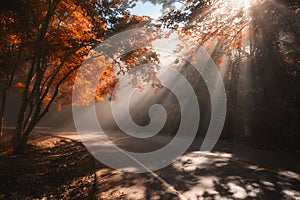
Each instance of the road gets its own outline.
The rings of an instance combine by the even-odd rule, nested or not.
[[[100,199],[207,199],[300,199],[300,171],[299,154],[280,151],[275,151],[263,150],[241,144],[234,143],[230,141],[220,141],[211,152],[198,152],[202,139],[197,137],[185,154],[177,158],[173,163],[162,169],[149,173],[138,174],[128,173],[101,166],[97,172],[97,198]],[[146,152],[160,148],[171,140],[172,136],[160,136],[142,141],[138,139],[130,137],[116,131],[110,131],[105,134],[120,148],[136,152]],[[75,140],[80,141],[76,132],[51,132],[45,129],[41,132],[57,136],[66,137]],[[199,155],[204,156],[204,159],[199,160]]]

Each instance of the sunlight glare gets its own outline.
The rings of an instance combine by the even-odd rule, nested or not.
[[[244,10],[242,11],[248,10],[251,6],[251,0],[232,0],[232,6],[238,10]]]

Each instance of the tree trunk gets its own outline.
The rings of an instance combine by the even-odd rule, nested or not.
[[[13,149],[13,153],[14,155],[19,154],[23,154],[25,150],[26,145],[28,138],[27,136],[26,138],[24,134],[23,136],[19,138],[19,140],[14,143]]]
[[[1,98],[0,114],[0,143],[2,140],[3,135],[4,129],[3,131],[4,125],[4,116],[6,101],[6,91],[2,91]]]
[[[23,154],[25,150],[25,149],[28,139],[29,134],[31,133],[35,125],[35,123],[30,123],[29,127],[23,132],[16,132],[20,130],[21,129],[16,129],[16,131],[15,133],[17,136],[14,141],[13,146],[13,154]]]

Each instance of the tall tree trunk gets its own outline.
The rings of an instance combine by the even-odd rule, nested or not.
[[[29,130],[30,129],[26,130],[23,134],[21,133],[19,133],[19,135],[18,140],[15,141],[13,145],[13,154],[20,154],[24,153],[28,138],[28,137],[30,133],[33,129]]]
[[[6,101],[6,92],[4,89],[1,94],[1,98],[0,113],[0,143],[2,140],[4,129],[4,116]]]
[[[20,154],[24,153],[25,147],[26,147],[27,139],[28,138],[22,137],[14,144],[13,149],[13,154]]]
[[[19,119],[17,127],[15,131],[13,147],[13,154],[20,154],[24,153],[25,149],[29,134],[31,133],[38,122],[39,122],[40,118],[39,119],[41,111],[42,103],[41,103],[37,105],[36,104],[34,109],[35,111],[28,116],[24,113],[20,119]],[[25,120],[25,118],[27,118],[29,117],[29,120]]]

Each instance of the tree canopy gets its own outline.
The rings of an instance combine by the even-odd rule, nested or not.
[[[0,21],[0,73],[1,77],[0,84],[1,101],[0,112],[0,126],[2,126],[7,92],[11,90],[21,90],[22,103],[18,116],[18,122],[14,136],[14,148],[16,152],[22,151],[28,136],[34,127],[47,112],[52,104],[57,104],[58,109],[72,102],[71,96],[76,74],[82,63],[87,59],[91,60],[92,72],[81,78],[82,89],[87,83],[88,76],[97,76],[100,80],[95,94],[88,91],[81,91],[82,98],[75,104],[86,105],[95,99],[100,101],[107,97],[112,100],[118,98],[114,91],[117,86],[119,77],[123,74],[130,74],[133,86],[143,89],[143,82],[150,82],[154,88],[162,88],[155,74],[159,70],[160,56],[150,47],[153,41],[162,37],[168,38],[175,33],[185,46],[177,46],[176,53],[189,56],[192,51],[201,46],[205,47],[219,67],[224,79],[229,100],[228,123],[226,127],[230,127],[238,132],[254,132],[262,126],[261,118],[265,119],[269,112],[275,110],[279,113],[290,117],[293,122],[285,121],[280,121],[280,130],[289,127],[294,127],[299,115],[295,110],[299,105],[299,97],[297,93],[299,86],[299,14],[297,1],[270,2],[250,1],[218,1],[214,0],[192,1],[150,1],[152,4],[163,4],[164,14],[156,22],[146,16],[135,16],[130,14],[129,9],[135,6],[136,1],[108,0],[101,1],[95,0],[53,0],[37,1],[14,0],[1,2]],[[121,31],[150,24],[158,29],[139,41],[129,41],[133,46],[135,42],[144,43],[146,47],[125,54],[105,55],[101,52],[94,51],[95,47],[100,44],[107,38]],[[279,128],[273,125],[281,119],[275,115],[267,117],[274,123],[268,123],[269,128],[267,136]],[[191,80],[195,86],[199,81],[199,77],[193,76],[194,71],[184,70],[185,75],[198,80]],[[182,8],[175,9],[176,2],[182,4]],[[248,113],[243,119],[239,118],[242,113]],[[253,112],[246,112],[250,107],[254,107]],[[142,67],[136,67],[146,63],[152,64]],[[268,100],[273,103],[264,105]],[[295,133],[291,133],[292,137],[296,137]],[[292,89],[288,93],[287,88]],[[284,10],[288,6],[288,11]]]
[[[61,105],[71,103],[71,98],[72,86],[75,78],[76,72],[90,51],[92,49],[106,38],[118,31],[127,27],[131,27],[138,23],[150,19],[146,17],[131,16],[127,9],[131,6],[132,2],[112,1],[102,1],[60,0],[34,1],[17,1],[18,6],[11,5],[4,8],[1,12],[1,30],[0,34],[1,40],[1,56],[0,61],[2,105],[2,121],[5,104],[5,96],[8,90],[12,88],[17,88],[22,90],[22,103],[18,118],[18,122],[14,138],[15,151],[23,151],[28,135],[41,118],[45,115],[53,103],[57,103],[60,110]],[[106,67],[98,86],[96,100],[100,100],[111,91],[116,82],[115,77],[115,70],[112,66],[112,62],[107,60],[105,57],[101,56],[95,61],[101,66]],[[89,103],[82,98],[81,104]],[[124,71],[125,67],[120,70]],[[90,94],[83,94],[87,96]]]

